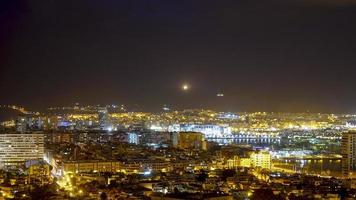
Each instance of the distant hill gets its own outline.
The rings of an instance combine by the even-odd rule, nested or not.
[[[13,120],[17,119],[18,115],[22,114],[19,111],[4,107],[0,107],[0,122],[5,121],[7,121],[13,119]]]

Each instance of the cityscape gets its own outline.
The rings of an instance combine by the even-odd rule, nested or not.
[[[143,0],[0,0],[0,200],[356,200],[356,0]]]
[[[280,199],[321,199],[356,198],[356,183],[354,145],[356,134],[356,115],[344,114],[248,112],[238,113],[207,110],[192,110],[172,111],[166,106],[158,113],[125,111],[125,105],[85,106],[77,103],[73,106],[61,107],[50,107],[44,112],[33,112],[14,105],[1,106],[2,111],[16,111],[18,117],[1,123],[0,151],[1,175],[1,190],[2,198],[9,199],[44,199],[50,196],[54,199],[257,199],[261,198]]]

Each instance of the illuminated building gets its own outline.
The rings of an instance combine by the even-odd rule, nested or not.
[[[139,144],[139,135],[136,133],[127,133],[128,137],[128,143],[134,144],[138,145],[136,144]]]
[[[202,133],[194,132],[181,132],[177,133],[173,133],[172,136],[172,140],[173,146],[178,148],[185,149],[193,149],[206,150],[206,144],[204,140],[204,136]]]
[[[95,172],[93,173],[102,172],[111,172],[116,173],[114,172],[135,173],[144,173],[150,171],[155,171],[170,170],[169,163],[164,161],[152,161],[148,159],[144,159],[140,160],[136,160],[131,162],[107,161],[88,160],[78,161],[69,161],[63,162],[62,167],[64,173],[84,173]]]
[[[27,166],[28,166],[27,170],[28,174],[28,179],[30,183],[34,183],[41,184],[48,183],[51,173],[51,169],[50,165],[44,162],[45,161],[40,161],[36,160],[33,164],[32,161],[27,162],[26,165]]]
[[[46,142],[48,142],[52,144],[69,143],[75,142],[74,141],[73,134],[71,133],[66,133],[55,132],[51,133],[47,133],[46,136]]]
[[[116,172],[120,170],[120,162],[102,161],[93,161],[90,160],[86,161],[68,161],[63,163],[63,169],[64,173],[74,173],[93,172]]]
[[[349,128],[354,128],[352,129],[356,128],[356,121],[355,120],[351,120],[346,122],[346,127]]]
[[[234,156],[233,158],[227,160],[227,165],[229,169],[235,168],[239,166],[239,160],[238,156]]]
[[[216,138],[222,137],[226,135],[231,135],[231,128],[227,126],[213,125],[204,125],[186,124],[176,124],[169,126],[168,129],[171,132],[199,132],[204,134],[205,138]]]
[[[239,158],[239,166],[244,167],[251,167],[251,158],[247,158],[241,157],[243,158]]]
[[[227,167],[231,169],[231,168],[242,167],[251,167],[251,158],[247,157],[249,158],[241,157],[241,158],[237,156],[235,156],[232,158],[227,160]]]
[[[160,133],[154,132],[142,132],[139,139],[140,144],[151,146],[159,146],[163,144],[165,144],[167,145],[171,143],[171,137],[172,137],[170,133],[166,132],[158,132]]]
[[[44,122],[42,118],[40,117],[35,117],[31,116],[33,117],[29,117],[29,123],[28,123],[31,130],[42,130],[43,126],[44,126]]]
[[[107,108],[101,108],[98,112],[98,118],[100,129],[105,130],[107,130],[110,124],[109,123],[109,114]]]
[[[251,153],[250,157],[251,161],[251,167],[255,167],[253,168],[259,167],[269,169],[271,169],[271,156],[269,152],[265,151],[259,151]]]
[[[149,129],[157,132],[167,131],[167,129],[168,128],[157,125],[154,125],[154,124],[150,126]]]
[[[32,130],[38,130],[36,131],[42,130],[44,126],[44,122],[42,118],[37,116],[29,115],[31,114],[27,114],[25,115],[21,115],[17,118],[16,123],[16,131],[22,133],[28,132]]]
[[[50,176],[50,165],[46,164],[34,164],[36,165],[31,165],[28,169],[28,174],[32,176],[37,176],[44,175],[48,177]]]
[[[7,165],[15,165],[20,164],[28,160],[43,159],[44,155],[44,133],[27,133],[23,134],[15,133],[6,133],[4,134],[0,134],[0,163]]]
[[[342,173],[344,177],[349,177],[351,172],[356,170],[356,131],[349,131],[351,132],[343,133],[341,144],[342,164]]]
[[[104,142],[111,141],[113,136],[111,134],[107,134],[107,132],[106,131],[98,130],[92,130],[88,131],[79,131],[74,134],[74,139],[73,137],[74,142],[81,142],[86,143],[92,141],[97,141]]]
[[[236,114],[232,113],[220,113],[218,116],[219,119],[226,119],[233,120],[238,119],[238,116]]]
[[[16,131],[22,133],[28,132],[27,131],[29,127],[28,122],[29,121],[28,117],[24,116],[19,116],[16,122]]]

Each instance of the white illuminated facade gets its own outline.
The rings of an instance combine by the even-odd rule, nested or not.
[[[219,119],[226,119],[233,120],[238,119],[238,116],[236,114],[232,113],[220,113],[218,116]]]
[[[356,127],[356,120],[353,120],[346,122],[346,127],[345,125],[346,128],[355,129]]]
[[[3,165],[16,165],[24,162],[27,160],[43,159],[44,155],[44,133],[6,133],[4,134],[0,134],[0,163]]]
[[[152,124],[149,128],[151,130],[159,132],[166,131],[167,131],[167,127],[166,126],[164,127],[165,126],[156,125]]]
[[[128,133],[128,143],[134,144],[138,145],[136,144],[139,144],[139,135],[136,133]]]
[[[204,125],[186,124],[176,124],[168,126],[168,130],[170,132],[199,132],[204,134],[205,138],[217,138],[224,137],[228,135],[231,135],[231,127],[218,125]]]

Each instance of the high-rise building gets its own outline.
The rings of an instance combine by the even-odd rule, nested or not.
[[[24,163],[27,160],[43,159],[44,155],[44,134],[39,132],[37,133],[6,133],[0,134],[0,163],[3,165],[16,165]]]
[[[267,151],[257,151],[252,153],[251,153],[250,157],[251,161],[251,166],[254,167],[259,167],[269,169],[271,169],[271,154]]]
[[[19,116],[16,121],[16,131],[22,133],[24,133],[28,131],[29,125],[29,118],[26,116]]]
[[[348,177],[351,175],[352,171],[356,170],[356,131],[352,131],[344,133],[343,132],[341,144],[342,164],[342,173],[344,177]]]
[[[99,108],[98,115],[98,120],[100,128],[100,129],[105,130],[107,130],[110,124],[109,123],[109,114],[107,108],[101,108],[100,110]]]

